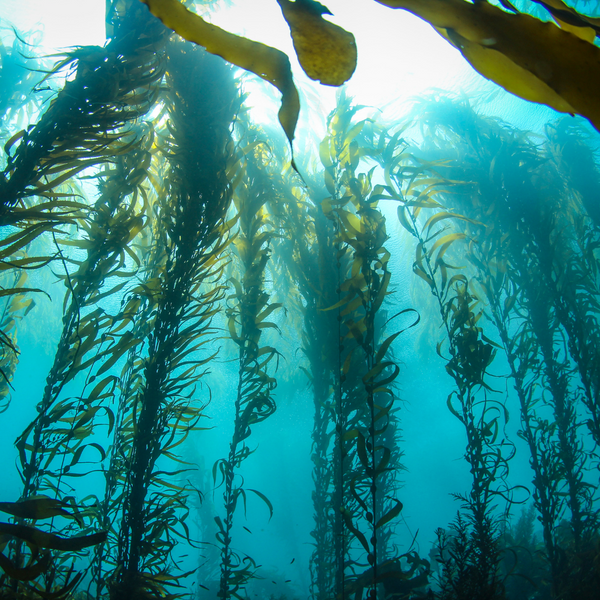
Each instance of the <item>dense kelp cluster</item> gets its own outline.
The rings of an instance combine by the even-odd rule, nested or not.
[[[225,61],[174,35],[137,0],[109,3],[106,47],[79,48],[63,56],[46,76],[67,72],[65,84],[24,130],[24,115],[36,116],[22,90],[38,81],[19,69],[2,45],[2,77],[11,91],[3,96],[4,169],[0,178],[1,268],[0,407],[7,415],[17,401],[36,411],[29,425],[14,434],[20,488],[14,498],[1,498],[0,598],[248,598],[266,570],[240,536],[244,517],[257,499],[273,518],[279,508],[266,491],[246,484],[247,464],[257,457],[283,395],[280,382],[303,380],[312,407],[311,452],[287,467],[310,461],[312,530],[308,532],[310,587],[304,592],[316,599],[377,600],[427,597],[448,600],[550,598],[560,600],[595,598],[600,582],[600,522],[597,492],[600,398],[598,274],[600,168],[584,127],[562,118],[536,136],[479,114],[469,102],[438,95],[418,101],[405,123],[381,124],[341,92],[318,147],[286,160],[283,141],[254,124],[245,111],[241,82]],[[469,489],[452,489],[458,515],[452,523],[438,523],[437,541],[426,559],[416,535],[399,526],[404,511],[401,385],[413,376],[397,357],[400,342],[409,345],[420,330],[447,377],[450,391],[444,399],[433,385],[429,392],[461,427]],[[38,274],[53,275],[52,301],[61,307],[61,326],[39,398],[11,389],[18,366],[17,332],[22,321],[36,323],[36,296],[49,295]],[[221,423],[225,444],[212,465],[195,464],[187,456],[214,456],[206,441],[215,402],[208,382],[218,381],[231,426]],[[304,20],[321,22],[326,7],[281,1],[300,54]],[[413,278],[402,296],[431,300],[393,302],[400,262],[398,238],[411,257]],[[530,463],[530,479],[516,482],[511,471],[520,459]],[[196,533],[193,510],[204,520]]]
[[[582,145],[586,133],[564,120],[548,125],[543,143],[496,120],[479,116],[468,103],[438,96],[420,103],[414,111],[425,142],[412,154],[400,159],[388,174],[384,193],[398,200],[400,221],[417,242],[413,272],[427,283],[438,304],[447,335],[447,370],[457,384],[448,401],[449,410],[466,426],[467,458],[475,484],[464,505],[470,516],[455,523],[459,542],[440,537],[441,554],[450,545],[456,552],[443,560],[446,580],[458,578],[448,597],[501,597],[497,579],[501,545],[499,523],[493,526],[490,502],[516,502],[516,490],[507,484],[513,449],[503,434],[512,404],[484,378],[499,351],[505,353],[508,377],[516,393],[521,422],[518,435],[527,445],[532,472],[533,502],[543,529],[543,538],[550,571],[548,594],[558,597],[593,597],[598,578],[597,568],[591,563],[598,550],[598,514],[594,473],[598,442],[595,429],[596,407],[592,386],[597,362],[595,332],[597,328],[596,245],[597,226],[572,178],[569,151],[575,145],[588,169],[581,181],[595,181],[597,170],[590,147]],[[483,548],[496,565],[487,565],[483,578],[493,589],[479,596],[463,581],[473,573],[448,570],[448,562],[471,562],[475,553],[478,570],[486,566],[481,560]]]

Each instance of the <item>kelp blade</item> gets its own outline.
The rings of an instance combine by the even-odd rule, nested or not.
[[[210,53],[221,57],[244,70],[252,72],[273,85],[282,93],[282,102],[278,117],[291,146],[294,136],[300,106],[298,93],[293,81],[289,59],[286,54],[272,47],[233,34],[205,21],[198,15],[190,11],[177,0],[141,0],[162,23],[185,39],[203,47]]]
[[[355,40],[353,34],[334,24],[323,19],[321,15],[329,12],[325,7],[311,0],[303,2],[290,2],[290,0],[277,0],[281,8],[284,17],[290,28],[295,50],[301,66],[310,79],[320,81],[323,85],[339,86],[349,80],[356,69],[357,59],[357,52]]]
[[[10,514],[16,517],[34,520],[50,518],[56,516],[74,516],[65,509],[68,504],[59,500],[44,496],[39,496],[26,499],[19,502],[0,502],[0,511]]]
[[[30,526],[11,523],[0,522],[0,534],[13,536],[19,539],[35,545],[41,548],[76,552],[81,550],[104,542],[107,537],[107,531],[102,531],[85,535],[67,538],[43,531]]]
[[[485,2],[472,4],[462,0],[376,0],[387,7],[404,9],[427,21],[456,46],[476,70],[508,91],[526,100],[544,104],[560,112],[575,113],[585,116],[600,130],[600,105],[597,100],[600,94],[600,49],[579,37],[561,29],[552,23],[544,23],[528,15],[508,13]]]

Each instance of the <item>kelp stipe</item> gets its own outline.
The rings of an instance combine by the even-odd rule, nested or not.
[[[28,276],[25,270],[13,271],[12,267],[9,267],[11,271],[3,276],[0,285],[1,292],[3,296],[7,289],[4,283],[12,278],[12,282],[8,284],[9,295],[4,301],[2,310],[0,314],[0,414],[8,409],[11,398],[11,383],[17,367],[20,353],[17,343],[18,322],[25,317],[36,304],[25,286]],[[21,252],[14,258],[27,260],[25,252]]]
[[[560,465],[554,458],[549,428],[542,423],[535,413],[539,403],[538,393],[540,374],[539,348],[529,330],[518,307],[519,289],[508,275],[507,261],[501,249],[503,243],[488,227],[475,245],[471,243],[467,255],[470,261],[477,269],[477,284],[487,302],[490,318],[498,332],[501,344],[506,356],[514,389],[518,397],[521,423],[520,437],[526,442],[529,452],[529,463],[534,475],[532,480],[533,490],[533,507],[537,511],[542,528],[544,542],[553,580],[558,580],[560,568],[560,553],[556,544],[553,531],[564,509],[564,500],[559,493]],[[509,547],[504,557],[504,562],[508,561],[513,550]],[[511,580],[506,585],[511,587]]]
[[[268,205],[271,220],[278,229],[273,242],[275,267],[273,273],[277,298],[287,308],[286,323],[293,323],[301,337],[301,351],[308,360],[308,365],[299,367],[309,380],[314,404],[311,456],[313,467],[312,479],[314,484],[312,495],[314,526],[311,535],[314,548],[310,561],[311,583],[311,595],[316,598],[331,598],[335,593],[335,580],[342,581],[346,543],[339,511],[334,510],[340,503],[334,491],[334,473],[340,473],[340,455],[333,450],[333,439],[335,435],[335,405],[339,387],[339,322],[335,311],[326,312],[322,310],[338,301],[336,261],[346,262],[338,254],[334,243],[335,225],[324,216],[319,201],[328,194],[313,164],[305,163],[300,166],[305,180],[301,181],[289,168],[282,168],[279,158],[271,151],[264,164],[269,176],[270,199]],[[295,361],[300,361],[300,352],[293,356]],[[269,139],[268,149],[274,146]]]
[[[598,536],[597,514],[592,505],[593,484],[586,479],[587,459],[583,446],[579,413],[580,400],[571,360],[577,361],[578,341],[572,324],[585,319],[586,303],[596,295],[587,288],[595,279],[586,282],[577,275],[581,261],[590,251],[573,224],[581,220],[581,208],[562,181],[563,176],[529,139],[526,133],[517,131],[496,121],[479,117],[467,103],[457,105],[448,100],[429,102],[422,115],[436,158],[452,157],[438,171],[455,183],[444,201],[487,227],[481,244],[472,246],[471,259],[479,271],[480,284],[489,300],[510,364],[521,406],[522,434],[531,451],[531,465],[534,470],[534,501],[542,521],[555,594],[562,597],[586,597],[594,587],[595,569],[584,565],[594,553],[589,544]],[[565,509],[569,510],[572,535],[566,547],[557,535],[557,527]],[[570,280],[581,288],[576,297],[570,296],[573,287],[563,283]],[[516,333],[505,330],[507,320],[511,320]],[[472,221],[463,220],[464,228],[472,228]],[[443,147],[452,142],[452,150]],[[554,419],[547,419],[549,409]]]
[[[150,264],[154,264],[155,256],[148,240],[151,235],[152,200],[149,195],[147,177],[151,169],[151,149],[154,139],[154,135],[147,131],[143,146],[125,161],[128,170],[116,169],[105,173],[104,186],[115,193],[126,194],[133,192],[130,206],[138,206],[139,213],[138,218],[143,220],[143,227],[125,250],[136,269],[135,275],[146,280],[132,289],[128,289],[133,274],[120,269],[114,273],[124,280],[113,290],[122,298],[118,313],[113,314],[105,336],[110,345],[105,353],[105,360],[94,374],[105,378],[101,381],[110,391],[110,396],[103,401],[113,400],[106,408],[110,419],[106,460],[103,467],[106,484],[103,497],[99,495],[95,513],[98,523],[107,532],[107,541],[95,549],[95,556],[91,566],[92,579],[97,598],[101,598],[106,592],[106,574],[114,570],[117,541],[118,512],[127,465],[126,460],[127,427],[123,420],[131,413],[125,408],[133,402],[133,391],[140,382],[135,376],[139,371],[144,344],[152,325],[150,311],[153,306],[151,297],[142,293],[149,278]],[[108,375],[124,356],[125,364],[119,378],[114,374]],[[123,289],[128,290],[121,296]]]
[[[110,409],[101,406],[110,396],[115,384],[114,377],[110,376],[95,383],[92,391],[83,391],[81,397],[58,401],[66,384],[93,368],[91,381],[108,370],[127,349],[132,340],[127,336],[110,340],[107,336],[109,326],[114,328],[116,320],[98,306],[101,301],[120,291],[126,285],[122,282],[105,289],[105,283],[112,276],[129,277],[139,260],[128,247],[142,227],[143,221],[137,201],[137,194],[131,194],[150,156],[144,147],[130,149],[127,155],[116,158],[117,168],[104,170],[101,194],[93,208],[92,219],[83,225],[88,237],[78,241],[62,240],[63,245],[69,244],[84,250],[87,255],[84,260],[64,259],[78,267],[63,277],[67,288],[64,303],[63,329],[54,360],[39,407],[40,416],[30,425],[16,443],[21,455],[24,484],[23,498],[49,489],[60,495],[60,481],[75,466],[85,447],[82,442],[91,431],[87,431],[97,413]],[[41,467],[45,454],[55,459],[60,456],[60,467],[47,461]],[[67,465],[64,461],[69,454],[74,454]],[[78,476],[75,471],[68,476]],[[131,256],[136,261],[131,265]]]
[[[339,300],[324,311],[339,310],[339,353],[341,358],[339,376],[340,390],[336,404],[336,442],[341,460],[339,474],[334,477],[334,486],[339,486],[335,498],[342,503],[334,507],[341,513],[343,531],[348,540],[343,566],[348,575],[344,575],[342,589],[337,591],[339,597],[362,598],[365,591],[368,598],[377,598],[393,578],[408,579],[406,590],[425,584],[427,578],[419,577],[428,567],[416,556],[404,557],[420,566],[408,572],[401,571],[400,557],[378,555],[381,546],[377,539],[383,530],[402,510],[402,504],[396,497],[387,475],[392,466],[390,461],[397,441],[386,436],[395,399],[393,383],[400,371],[391,354],[391,345],[404,329],[383,338],[380,310],[387,295],[391,274],[388,268],[390,255],[384,246],[387,237],[384,218],[377,205],[381,195],[380,186],[371,186],[371,173],[358,172],[361,156],[366,153],[356,139],[367,121],[352,122],[358,107],[351,106],[350,99],[342,94],[339,98],[338,107],[328,118],[328,134],[320,147],[320,157],[325,168],[324,179],[329,196],[321,202],[323,212],[336,223],[337,231],[334,241],[338,256],[348,256],[338,281]],[[391,317],[388,322],[401,314],[411,312],[408,308]]]
[[[111,323],[111,318],[99,308],[89,311],[94,304],[122,288],[122,284],[100,292],[105,280],[126,265],[126,246],[142,227],[142,219],[137,212],[135,196],[129,206],[122,205],[123,198],[135,190],[135,183],[124,181],[150,154],[143,152],[130,160],[131,165],[121,164],[120,180],[101,192],[100,198],[87,216],[68,214],[66,219],[52,212],[85,207],[80,203],[61,200],[64,195],[56,188],[87,166],[119,159],[125,154],[134,155],[139,143],[131,132],[104,136],[106,130],[116,130],[145,112],[153,95],[152,87],[161,75],[160,71],[144,71],[142,79],[131,77],[135,87],[146,86],[148,93],[133,101],[132,89],[121,85],[121,72],[113,63],[103,78],[103,84],[111,83],[113,109],[97,114],[100,109],[90,98],[98,100],[99,84],[83,86],[80,95],[71,99],[69,82],[31,131],[24,134],[15,154],[8,160],[5,210],[18,199],[20,205],[5,213],[6,219],[24,228],[24,234],[10,246],[36,237],[44,231],[50,231],[57,245],[55,225],[78,220],[88,237],[71,243],[87,252],[87,259],[79,262],[70,258],[58,247],[56,257],[64,266],[67,289],[61,338],[38,410],[39,414],[17,440],[23,485],[22,499],[30,499],[41,493],[51,494],[57,502],[67,497],[62,489],[67,478],[82,476],[76,464],[92,450],[99,452],[101,462],[106,454],[100,444],[88,442],[98,415],[111,410],[103,404],[114,392],[114,377],[108,377],[88,388],[95,378],[88,370],[104,357],[107,370],[128,347],[117,343],[107,349],[101,347],[108,339],[99,333]],[[45,569],[43,588],[48,592],[61,586],[68,590],[78,577],[70,578],[73,570],[60,565],[61,559]],[[87,377],[80,396],[60,400],[64,386],[79,376]],[[122,47],[116,61],[131,67],[132,53]],[[84,511],[74,517],[79,526],[90,529],[92,525]],[[22,544],[16,542],[13,551],[13,560],[18,567],[22,561]],[[35,196],[45,197],[48,201],[29,208],[24,198]],[[51,132],[58,120],[65,126],[61,133]],[[132,105],[124,110],[121,103],[132,98]],[[76,269],[69,273],[66,262],[76,265]],[[132,69],[140,70],[139,54]],[[82,111],[78,101],[87,107],[89,112]],[[68,524],[64,530],[70,532],[74,529]]]
[[[132,148],[127,156],[116,158],[117,167],[103,171],[104,180],[101,193],[90,214],[92,218],[85,226],[87,237],[71,243],[87,253],[84,260],[67,259],[75,268],[63,276],[67,289],[64,303],[63,330],[38,408],[39,414],[16,441],[23,484],[22,499],[34,498],[41,494],[53,497],[56,502],[67,500],[79,504],[77,523],[89,531],[94,527],[94,512],[88,508],[99,499],[89,496],[85,499],[70,496],[73,489],[69,483],[85,475],[88,468],[82,466],[95,459],[102,463],[106,455],[104,448],[92,439],[95,427],[100,423],[110,430],[114,417],[109,406],[115,390],[116,378],[112,375],[101,377],[132,344],[131,336],[110,337],[107,328],[115,327],[119,319],[104,312],[99,303],[122,289],[124,283],[104,285],[112,275],[131,276],[129,257],[134,255],[127,246],[140,230],[142,222],[132,179],[137,180],[149,155],[143,148]],[[65,386],[78,385],[83,382],[81,390],[77,396],[65,397]],[[20,550],[17,546],[14,560],[18,566],[21,561]],[[63,532],[73,533],[73,526],[68,526]]]
[[[77,74],[53,100],[36,125],[21,133],[5,148],[12,150],[0,182],[2,201],[1,224],[18,226],[19,230],[3,239],[0,259],[9,258],[9,264],[30,268],[42,266],[60,255],[11,260],[13,254],[44,232],[59,233],[58,225],[81,223],[88,206],[65,198],[73,195],[58,191],[57,187],[87,167],[109,161],[117,154],[126,152],[135,145],[135,136],[120,130],[124,124],[144,114],[156,96],[156,82],[163,74],[157,67],[157,51],[165,37],[165,30],[158,27],[154,41],[137,45],[135,26],[123,36],[114,38],[106,49],[93,52],[78,51],[57,65],[55,71],[77,60]],[[26,497],[38,490],[34,480],[39,466],[26,457],[22,449],[21,455]],[[70,370],[69,361],[76,358],[62,356],[53,376],[57,383]],[[78,320],[79,306],[86,303],[75,297],[72,301],[73,310],[66,328],[74,332],[74,320]],[[78,333],[92,343],[95,336],[94,325]],[[83,296],[94,293],[93,282],[88,281],[86,290],[77,290]],[[91,273],[96,265],[86,264],[81,267],[87,270],[84,279],[97,276]],[[46,405],[42,406],[42,414],[48,411],[52,390],[48,389]],[[71,341],[65,339],[59,352],[68,353]],[[37,452],[37,441],[31,452]]]
[[[569,351],[578,368],[585,391],[583,401],[590,417],[587,424],[597,446],[600,447],[600,331],[597,318],[598,310],[596,305],[600,290],[598,263],[595,252],[600,242],[600,210],[596,198],[600,190],[600,170],[595,162],[595,156],[588,143],[588,136],[585,130],[563,119],[546,126],[547,141],[545,150],[552,163],[559,172],[564,186],[562,190],[565,221],[562,225],[564,232],[561,236],[564,240],[560,264],[555,267],[562,274],[557,279],[557,287],[561,296],[561,304],[558,309],[561,321],[569,337]]]
[[[464,221],[467,217],[445,209],[438,199],[440,182],[428,174],[427,169],[435,168],[436,164],[423,166],[405,150],[405,145],[394,136],[386,142],[378,159],[385,170],[386,185],[381,187],[382,197],[398,201],[398,216],[401,224],[417,241],[413,272],[426,282],[435,298],[445,332],[445,339],[437,344],[437,352],[446,362],[446,371],[455,381],[455,388],[447,400],[448,407],[464,426],[467,442],[465,457],[470,466],[472,477],[471,491],[465,496],[456,494],[467,514],[459,518],[458,527],[469,542],[464,549],[473,568],[455,573],[457,577],[471,577],[472,581],[453,581],[451,585],[468,586],[472,593],[477,588],[478,598],[502,598],[502,585],[498,575],[500,556],[497,546],[498,524],[493,515],[495,501],[503,497],[509,462],[514,453],[512,445],[498,439],[508,417],[503,401],[488,397],[493,391],[486,382],[486,372],[496,353],[494,345],[485,335],[479,322],[483,314],[469,278],[463,273],[452,274],[461,266],[449,261],[452,245],[468,237],[462,231],[448,233],[447,223]]]
[[[221,61],[189,45],[173,43],[168,50],[166,103],[169,118],[168,133],[164,137],[161,152],[168,161],[169,169],[157,195],[158,226],[164,235],[166,258],[159,275],[152,329],[148,337],[147,353],[142,359],[141,378],[131,410],[132,441],[125,445],[127,474],[121,501],[122,510],[115,573],[111,576],[110,593],[113,598],[165,593],[165,586],[176,585],[182,575],[174,572],[169,557],[178,536],[190,538],[185,526],[185,488],[164,479],[183,471],[166,472],[157,465],[160,457],[176,458],[172,451],[196,425],[203,409],[192,398],[198,382],[213,357],[204,347],[214,331],[211,322],[225,293],[221,279],[224,265],[223,252],[228,243],[231,224],[225,220],[233,189],[228,174],[234,155],[230,127],[239,105],[239,97],[229,69]]]
[[[234,404],[234,421],[228,456],[217,461],[213,468],[216,487],[223,486],[224,517],[214,517],[218,527],[216,536],[222,550],[220,586],[217,596],[223,600],[241,598],[247,581],[254,576],[256,564],[250,556],[241,557],[232,547],[232,531],[236,509],[240,500],[245,504],[250,491],[266,504],[272,516],[273,507],[267,497],[258,490],[247,488],[239,472],[243,462],[253,451],[248,441],[255,425],[267,419],[276,409],[273,393],[276,386],[272,358],[278,359],[278,351],[272,346],[261,344],[262,332],[269,328],[278,328],[268,317],[282,305],[271,301],[265,285],[266,271],[271,252],[270,245],[275,233],[264,204],[270,200],[268,176],[264,169],[263,157],[266,153],[263,144],[252,139],[244,139],[249,148],[243,168],[244,178],[236,187],[233,198],[236,213],[237,227],[234,242],[238,266],[235,276],[229,279],[234,291],[228,295],[226,313],[229,335],[237,347],[238,376]],[[256,137],[249,132],[248,138]]]
[[[369,176],[358,172],[362,150],[354,140],[365,123],[352,121],[356,111],[348,97],[341,95],[337,109],[329,117],[329,131],[320,148],[320,158],[325,170],[324,175],[305,165],[305,185],[276,179],[279,202],[268,205],[282,231],[275,244],[275,255],[297,288],[289,295],[303,299],[295,303],[303,318],[302,349],[308,360],[307,375],[311,384],[315,410],[312,451],[313,470],[314,550],[311,559],[311,595],[316,598],[360,598],[380,587],[381,593],[406,592],[427,583],[426,564],[414,554],[403,556],[411,565],[406,571],[394,551],[378,558],[380,572],[370,566],[365,552],[369,553],[374,564],[376,552],[386,550],[387,533],[383,533],[401,509],[391,471],[397,468],[397,439],[387,422],[390,416],[390,402],[385,401],[386,388],[396,374],[390,365],[379,364],[380,385],[372,384],[360,339],[366,327],[362,300],[368,296],[374,302],[367,318],[373,335],[376,360],[390,359],[390,347],[395,335],[381,342],[380,303],[385,299],[388,276],[378,277],[381,287],[374,285],[363,291],[357,283],[362,280],[361,264],[370,262],[361,258],[361,248],[377,245],[368,243],[369,231],[379,240],[383,239],[383,217],[375,210],[376,195],[368,206],[362,206],[359,199],[369,191]],[[374,385],[374,395],[381,394],[373,404],[377,428],[375,445],[370,440],[369,384]],[[360,456],[373,448],[378,460],[372,478]],[[374,253],[381,256],[384,264],[387,256],[378,245]],[[377,479],[378,493],[373,494],[373,478]],[[383,537],[373,541],[372,529]],[[361,435],[364,442],[355,443]]]
[[[291,296],[299,295],[302,300],[295,309],[302,315],[302,351],[308,360],[307,376],[312,390],[314,409],[312,440],[314,528],[311,533],[314,549],[310,560],[311,580],[311,595],[318,600],[327,600],[344,589],[344,568],[347,551],[347,539],[343,529],[341,513],[335,508],[342,505],[344,453],[340,442],[343,416],[339,412],[341,388],[340,375],[343,361],[341,352],[339,310],[324,311],[340,300],[339,271],[342,264],[347,265],[349,256],[336,245],[336,225],[321,211],[320,200],[327,197],[327,191],[317,174],[305,175],[306,186],[284,179],[278,182],[278,201],[275,208],[270,206],[282,230],[274,248],[281,270],[297,288]]]

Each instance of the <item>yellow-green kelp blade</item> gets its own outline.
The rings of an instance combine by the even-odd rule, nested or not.
[[[339,86],[349,80],[356,69],[357,59],[357,49],[353,34],[334,24],[329,22],[322,18],[322,14],[331,14],[324,6],[313,0],[277,0],[281,8],[283,15],[289,26],[295,50],[301,66],[310,79],[319,81],[324,85]]]
[[[592,43],[600,32],[600,18],[591,17],[586,15],[579,14],[575,9],[567,5],[561,0],[532,0],[549,12],[562,29],[564,29]]]
[[[552,23],[544,23],[528,15],[508,13],[485,2],[472,4],[462,0],[376,0],[387,7],[404,9],[427,21],[456,46],[476,70],[508,91],[527,100],[545,104],[558,111],[586,116],[599,131],[600,129],[600,49],[579,37],[561,29]]]
[[[278,117],[291,145],[294,137],[300,106],[298,93],[293,81],[289,59],[286,54],[272,47],[233,34],[205,21],[201,17],[190,11],[178,0],[141,0],[149,7],[150,11],[168,27],[185,39],[202,46],[210,53],[220,56],[229,62],[243,69],[254,73],[277,88],[282,94],[282,102]]]

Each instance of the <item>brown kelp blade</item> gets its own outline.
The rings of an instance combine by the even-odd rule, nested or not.
[[[185,39],[204,47],[210,53],[220,56],[229,62],[243,69],[254,73],[277,88],[282,94],[282,102],[278,117],[291,146],[294,136],[300,106],[298,93],[293,81],[289,59],[286,54],[272,47],[233,34],[205,21],[198,15],[190,11],[177,0],[141,0],[149,7],[150,11],[168,27]]]
[[[473,4],[461,0],[376,0],[387,7],[404,9],[427,21],[456,46],[476,70],[508,91],[526,100],[544,104],[560,112],[583,115],[589,119],[596,128],[600,130],[600,104],[597,99],[600,95],[600,49],[587,41],[551,23],[544,23],[528,15],[508,13],[483,1]]]
[[[16,517],[33,520],[51,518],[55,516],[74,516],[64,509],[70,505],[62,501],[45,496],[32,497],[18,502],[0,502],[0,511],[4,512]]]
[[[0,522],[0,534],[12,536],[41,548],[76,552],[88,547],[96,545],[105,541],[107,537],[107,532],[103,531],[81,536],[67,538],[43,531],[33,527],[12,523]]]
[[[18,567],[8,558],[4,554],[0,553],[0,568],[10,577],[18,581],[32,581],[48,570],[51,560],[51,554],[46,552],[37,560],[32,560],[29,564],[24,567]]]
[[[579,13],[573,8],[569,6],[561,0],[532,0],[547,10],[562,29],[569,31],[581,38],[591,42],[600,34],[600,18],[587,16]]]
[[[310,79],[320,81],[323,85],[339,86],[349,80],[356,69],[357,59],[357,49],[353,34],[334,24],[322,18],[322,14],[331,14],[327,8],[313,0],[297,0],[293,3],[288,0],[277,0],[281,8],[284,17],[290,28],[295,50],[301,66]]]

